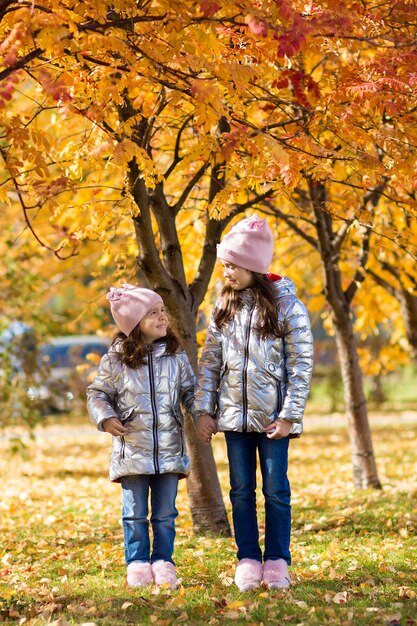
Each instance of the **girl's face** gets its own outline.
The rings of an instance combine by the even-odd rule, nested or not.
[[[229,262],[221,260],[224,270],[223,276],[227,280],[230,287],[235,290],[241,290],[245,289],[253,284],[253,275],[250,271],[240,267],[234,265]]]
[[[151,344],[156,340],[163,337],[167,334],[168,321],[166,312],[163,304],[157,304],[151,309],[149,311],[139,324],[142,339],[145,344]]]

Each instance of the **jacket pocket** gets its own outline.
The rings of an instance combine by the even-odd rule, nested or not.
[[[183,421],[181,416],[175,412],[173,412],[173,417],[178,427],[180,436],[181,454],[182,457],[184,453],[184,447],[185,449],[184,442]]]
[[[119,417],[120,421],[124,424],[133,419],[134,416],[133,415],[135,408],[136,407],[132,407],[127,410],[123,412],[121,416]]]
[[[285,379],[283,368],[279,366],[273,361],[267,361],[269,360],[265,361],[265,367],[269,374],[270,374],[279,381],[284,381],[284,377]]]
[[[228,366],[227,368],[227,363],[224,363],[221,368],[220,371],[220,377],[219,381],[220,383],[227,372]]]
[[[269,374],[272,375],[276,382],[277,396],[276,416],[278,416],[283,406],[284,401],[285,389],[285,378],[283,369],[279,366],[273,361],[265,361],[265,367]]]

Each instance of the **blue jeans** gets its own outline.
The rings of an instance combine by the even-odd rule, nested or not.
[[[178,514],[175,504],[177,494],[179,475],[171,473],[155,475],[138,475],[122,477],[121,481],[122,489],[122,520],[123,524],[125,556],[126,564],[136,561],[153,562],[159,560],[173,562],[172,557],[174,548],[175,530],[175,520]],[[153,532],[152,556],[150,550],[148,508],[149,490],[151,495],[151,515],[150,520]]]
[[[268,438],[265,433],[251,432],[225,432],[228,455],[231,487],[230,494],[235,538],[238,550],[237,559],[248,558],[262,562],[262,553],[260,548],[256,504],[256,470],[258,449],[262,476],[262,489],[265,500],[265,547],[263,557],[264,561],[283,559],[290,565],[291,501],[290,486],[287,475],[289,437],[275,440]]]

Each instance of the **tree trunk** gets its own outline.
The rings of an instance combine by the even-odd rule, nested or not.
[[[417,362],[417,296],[410,293],[404,288],[402,288],[398,295],[401,311],[405,326],[407,339],[410,347],[410,350],[413,360]]]
[[[187,489],[194,530],[198,533],[209,531],[225,536],[231,536],[231,531],[223,500],[211,444],[203,444],[198,437],[191,417],[187,415],[185,429],[187,444],[187,449],[190,457],[191,469],[190,475],[187,480]],[[164,300],[173,318],[173,325],[180,336],[183,345],[188,355],[193,368],[197,372],[197,350],[195,320],[195,315],[191,312],[182,311],[180,298],[172,293],[164,296]]]
[[[362,373],[359,362],[356,342],[351,321],[347,315],[345,319],[333,319],[333,325],[335,332],[338,353],[344,386],[344,394],[346,411],[348,419],[349,434],[351,445],[354,484],[356,488],[381,488],[377,472],[368,418],[367,405],[363,387]]]
[[[130,162],[128,178],[132,195],[141,211],[133,219],[139,251],[137,259],[138,267],[149,282],[150,287],[160,294],[170,314],[171,322],[178,334],[195,370],[197,365],[196,322],[196,312],[192,295],[186,284],[183,264],[173,212],[161,194],[157,195],[151,193],[142,180],[136,162]],[[230,536],[230,527],[223,500],[211,445],[200,442],[190,417],[186,416],[185,428],[187,445],[191,466],[190,476],[187,480],[187,487],[194,528],[196,532],[211,530],[226,536]],[[151,207],[159,222],[163,263],[156,247],[152,228]]]
[[[351,303],[359,285],[363,282],[365,274],[364,270],[368,256],[370,230],[364,236],[356,270],[349,285],[344,290],[340,264],[340,252],[348,230],[348,222],[342,224],[336,232],[332,216],[326,212],[326,189],[324,184],[310,179],[309,184],[310,196],[312,201],[317,235],[317,249],[321,256],[323,273],[324,291],[327,301],[332,311],[332,318],[342,375],[345,403],[351,444],[354,486],[358,488],[381,488],[377,472],[368,418],[367,405],[365,396],[356,340],[354,335],[351,308]]]

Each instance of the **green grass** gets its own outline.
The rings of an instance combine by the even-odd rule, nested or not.
[[[3,497],[0,503],[0,622],[14,624],[95,624],[99,626],[126,624],[284,624],[297,625],[350,624],[417,625],[416,591],[417,587],[417,452],[415,444],[416,413],[414,419],[402,420],[392,414],[392,420],[372,418],[374,441],[382,490],[357,492],[352,490],[349,442],[342,422],[329,429],[329,421],[314,420],[302,438],[291,443],[290,476],[293,495],[292,574],[294,583],[290,592],[259,590],[241,594],[234,585],[235,549],[233,539],[193,535],[187,502],[185,482],[181,480],[175,557],[182,584],[178,590],[157,589],[131,590],[124,585],[123,541],[120,520],[120,488],[107,480],[109,439],[105,434],[56,423],[41,431],[36,445],[28,441],[25,458],[13,456],[3,449],[0,463]],[[227,463],[222,436],[216,437],[214,447],[224,498],[229,513]],[[260,527],[263,533],[263,504],[259,494]]]
[[[372,400],[371,389],[371,379],[364,375],[364,389],[370,408],[382,412],[388,412],[406,410],[415,410],[417,406],[417,370],[414,365],[410,365],[384,375],[381,380],[382,391],[385,397],[383,402],[377,406]],[[307,410],[307,414],[317,414],[324,415],[336,411],[344,412],[344,397],[340,371],[338,366],[324,368],[318,366],[314,373]]]

